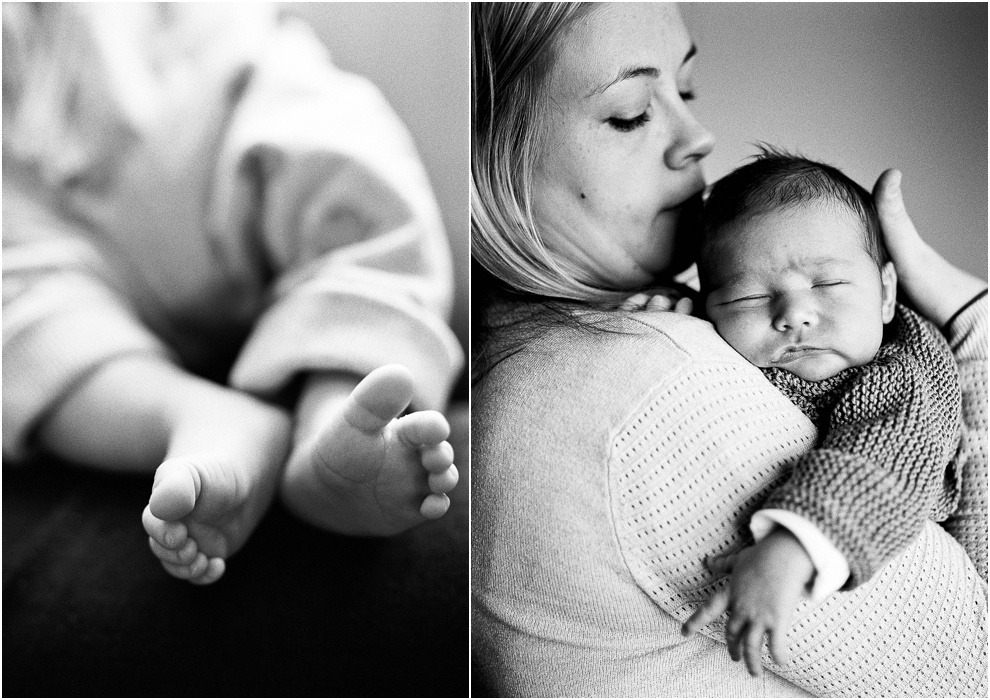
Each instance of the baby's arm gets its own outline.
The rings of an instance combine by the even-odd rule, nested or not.
[[[798,603],[802,598],[814,574],[812,563],[800,542],[787,529],[777,528],[754,546],[745,548],[737,553],[709,558],[708,569],[717,575],[730,575],[728,586],[717,592],[684,623],[683,634],[691,636],[727,611],[726,638],[730,655],[735,662],[744,659],[751,675],[762,676],[762,655],[765,636],[769,636],[770,650],[776,662],[784,663],[786,635]]]

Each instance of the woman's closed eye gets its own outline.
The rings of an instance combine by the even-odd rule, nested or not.
[[[645,111],[639,115],[629,119],[614,117],[607,119],[607,123],[616,130],[622,132],[629,132],[646,124],[650,119],[649,113]]]

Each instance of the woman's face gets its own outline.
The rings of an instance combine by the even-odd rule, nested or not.
[[[704,180],[699,162],[713,149],[713,137],[694,117],[687,106],[692,96],[693,46],[675,5],[610,3],[599,7],[577,21],[559,41],[548,84],[549,123],[544,125],[546,136],[536,164],[533,186],[533,214],[551,249],[584,267],[595,277],[585,281],[603,287],[626,288],[647,284],[660,272],[675,272],[690,262],[678,240],[678,225],[699,211]]]

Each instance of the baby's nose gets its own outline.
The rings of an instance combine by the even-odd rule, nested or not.
[[[781,332],[798,330],[804,328],[810,328],[817,324],[818,317],[813,305],[806,300],[801,299],[783,300],[779,305],[772,324],[776,330]]]

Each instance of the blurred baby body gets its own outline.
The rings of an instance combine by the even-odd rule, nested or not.
[[[3,451],[15,459],[39,448],[98,468],[152,469],[166,458],[144,517],[152,548],[173,574],[201,582],[216,580],[226,557],[243,544],[278,489],[299,516],[330,529],[360,534],[391,534],[445,511],[445,493],[456,481],[442,410],[462,356],[445,320],[450,308],[451,272],[446,241],[425,173],[403,126],[371,83],[335,69],[310,29],[265,5],[4,5],[3,242]],[[107,439],[130,429],[126,450]],[[339,465],[320,450],[348,457]],[[419,411],[397,419],[410,403]]]

